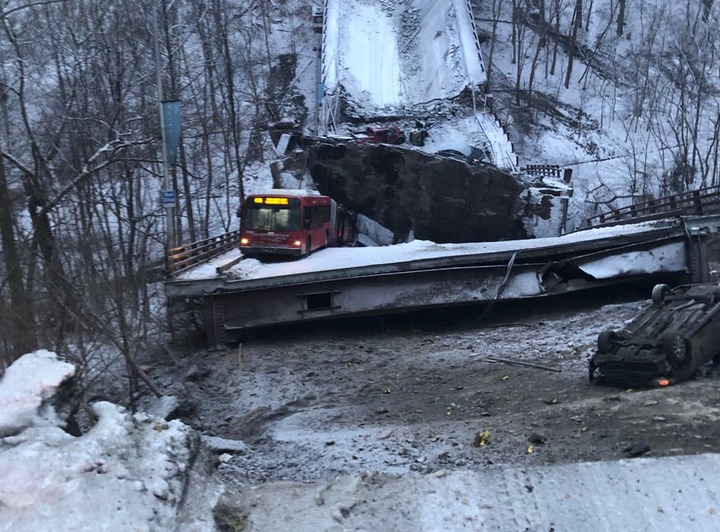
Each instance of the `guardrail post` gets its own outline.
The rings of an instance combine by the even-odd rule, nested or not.
[[[693,201],[695,209],[696,214],[703,214],[703,207],[702,200],[700,196],[700,191],[694,191],[693,194]]]

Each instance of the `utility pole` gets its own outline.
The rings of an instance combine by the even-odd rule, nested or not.
[[[170,250],[176,246],[174,210],[177,202],[176,191],[171,187],[168,161],[163,94],[163,89],[160,56],[160,45],[157,14],[157,7],[155,3],[153,5],[153,21],[155,37],[155,60],[161,134],[161,138],[162,142],[161,146],[163,171],[163,180],[162,203],[166,211],[166,232],[165,253],[166,267]]]

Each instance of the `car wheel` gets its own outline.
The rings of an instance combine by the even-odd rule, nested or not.
[[[677,365],[683,365],[687,363],[691,360],[692,356],[690,345],[687,338],[679,335],[669,334],[663,338],[663,344],[666,352],[672,361]]]
[[[661,305],[665,297],[669,294],[671,290],[669,286],[665,284],[658,284],[653,287],[652,292],[652,301],[654,305],[659,306]]]
[[[601,332],[598,337],[597,342],[597,349],[599,353],[608,353],[611,351],[613,343],[617,338],[617,333],[611,330],[607,330]]]
[[[598,368],[593,359],[591,359],[589,363],[589,378],[590,382],[594,382],[595,380],[595,373]]]

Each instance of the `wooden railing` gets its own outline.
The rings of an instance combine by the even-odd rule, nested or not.
[[[720,187],[708,187],[680,194],[673,195],[616,209],[586,219],[585,227],[596,227],[601,225],[634,221],[641,221],[681,215],[692,215],[715,214],[720,213]]]
[[[206,262],[238,246],[240,231],[236,230],[221,235],[178,246],[169,250],[167,261],[167,272],[169,276],[177,274],[187,270],[201,263]]]

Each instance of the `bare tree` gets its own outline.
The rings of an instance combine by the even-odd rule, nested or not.
[[[582,0],[576,0],[569,46],[568,47],[568,65],[566,73],[564,85],[566,89],[569,88],[576,53],[577,51],[577,42],[578,32],[582,25],[582,15],[583,5]]]
[[[515,66],[515,102],[518,107],[520,106],[522,90],[522,76],[525,64],[525,49],[526,43],[525,38],[527,25],[525,23],[521,5],[518,0],[513,0],[512,34],[513,36],[513,59],[512,61]]]
[[[616,34],[619,38],[624,34],[625,20],[626,0],[618,0],[618,11],[617,18]]]
[[[150,237],[141,230],[147,204],[138,192],[136,175],[143,165],[124,158],[133,149],[138,157],[150,145],[139,117],[147,110],[142,92],[134,92],[141,84],[138,74],[143,70],[143,55],[138,52],[135,30],[140,19],[118,9],[109,9],[100,2],[68,3],[47,2],[30,5],[25,11],[2,16],[0,22],[7,46],[3,51],[13,60],[5,71],[9,75],[3,109],[8,124],[14,124],[13,129],[0,132],[2,178],[0,182],[3,209],[0,213],[3,253],[10,282],[10,297],[18,302],[16,316],[22,316],[22,327],[2,324],[3,331],[17,331],[15,354],[38,345],[63,346],[68,334],[76,338],[91,311],[102,313],[108,298],[100,296],[112,278],[134,278],[147,267],[143,261]],[[31,221],[30,231],[17,222],[18,211],[8,183],[20,183],[25,194],[27,218]],[[101,206],[104,213],[113,217],[113,240],[104,244],[96,237],[101,218],[96,210]],[[124,308],[135,309],[144,291],[136,283]],[[21,41],[17,29],[20,24],[26,28]],[[106,270],[110,256],[117,270]],[[36,340],[34,323],[43,324]],[[139,104],[131,111],[129,101]]]
[[[159,200],[162,178],[156,75],[152,50],[155,36],[147,3],[137,0],[123,2],[46,0],[13,7],[0,2],[0,246],[0,296],[6,304],[0,305],[1,354],[5,359],[38,346],[85,350],[95,355],[99,341],[114,347],[126,362],[131,389],[141,385],[144,379],[135,366],[137,356],[154,325],[152,280],[163,257],[163,213]],[[290,89],[297,62],[294,51],[278,50],[272,36],[277,11],[290,9],[282,2],[231,2],[224,0],[159,2],[164,96],[183,101],[183,133],[172,178],[182,196],[176,216],[184,238],[210,237],[217,219],[227,229],[244,194],[246,172],[264,157],[266,123],[304,105]]]
[[[539,0],[537,7],[537,32],[538,34],[537,43],[531,64],[528,85],[528,98],[532,97],[532,93],[537,67],[541,52],[547,45],[547,41],[549,30],[548,24],[546,19],[545,6],[545,0]]]
[[[492,67],[495,48],[495,44],[498,34],[497,32],[500,19],[505,4],[504,0],[493,0],[491,7],[491,25],[490,46],[487,58],[486,73],[486,77],[487,81],[485,86],[486,92],[490,91],[492,84],[492,77],[493,71]]]
[[[11,327],[5,330],[10,344],[6,362],[11,362],[19,356],[37,348],[37,339],[35,333],[35,319],[25,286],[21,270],[22,266],[19,253],[15,239],[12,208],[14,202],[11,197],[5,173],[1,146],[0,149],[0,233],[6,277],[9,289],[11,310],[8,314]]]

